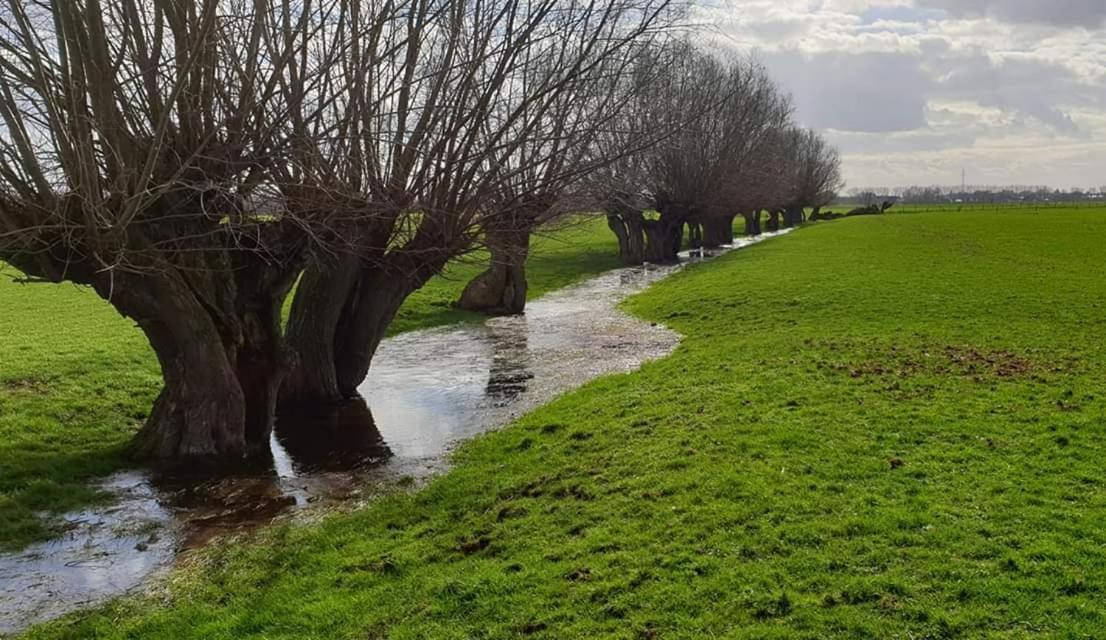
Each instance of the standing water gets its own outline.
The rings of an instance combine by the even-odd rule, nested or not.
[[[168,569],[180,552],[201,546],[214,536],[257,528],[284,512],[313,513],[307,506],[359,505],[402,479],[420,480],[447,467],[446,455],[457,442],[499,426],[567,391],[603,375],[634,370],[647,361],[669,354],[679,342],[674,332],[624,314],[617,307],[622,300],[675,271],[679,266],[647,266],[614,270],[528,303],[525,315],[411,332],[386,340],[375,355],[370,373],[360,391],[365,400],[349,400],[325,417],[280,416],[272,440],[272,464],[247,474],[199,483],[156,477],[132,470],[116,474],[99,484],[115,498],[112,504],[65,515],[61,537],[0,558],[0,634],[13,633],[25,627],[135,590]],[[733,248],[740,248],[780,233],[740,239]],[[310,429],[287,427],[310,419]]]

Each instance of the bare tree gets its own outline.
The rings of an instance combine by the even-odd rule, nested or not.
[[[347,53],[348,64],[328,69],[322,85],[334,95],[312,123],[307,123],[296,171],[281,181],[292,202],[297,192],[326,193],[341,216],[340,234],[350,246],[319,258],[306,269],[292,305],[287,337],[302,358],[282,389],[282,403],[326,403],[354,395],[388,326],[403,301],[453,258],[470,250],[483,233],[498,234],[497,220],[529,207],[520,196],[535,196],[532,184],[512,196],[504,185],[543,165],[541,145],[526,147],[535,137],[549,139],[548,127],[566,98],[577,92],[579,79],[662,22],[670,8],[668,0],[625,0],[596,4],[548,0],[524,3],[517,0],[410,1],[382,18],[359,13],[357,0],[338,2],[343,19],[330,35],[329,47]]]
[[[781,166],[787,156],[781,142],[781,134],[789,125],[792,113],[791,99],[781,92],[762,66],[750,61],[734,61],[735,73],[738,88],[730,99],[727,112],[730,123],[725,153],[719,156],[720,176],[715,205],[703,222],[703,245],[713,247],[733,241],[733,221],[737,214],[746,214],[748,230],[751,226],[754,233],[760,233],[759,209],[771,209],[787,188],[786,173]]]
[[[789,132],[790,142],[789,147],[793,156],[791,160],[791,179],[793,180],[792,199],[785,208],[784,221],[785,226],[793,226],[805,222],[805,208],[810,207],[814,216],[818,216],[822,207],[831,202],[842,185],[838,152],[818,134],[810,130],[796,129]]]
[[[315,89],[304,56],[333,15],[315,3],[274,3],[261,0],[74,0],[51,3],[11,0],[0,22],[0,111],[5,135],[0,136],[0,257],[32,276],[55,282],[69,281],[89,286],[144,331],[160,362],[165,385],[136,441],[136,453],[146,457],[237,456],[268,445],[275,393],[291,361],[280,332],[280,306],[298,272],[313,221],[292,216],[274,198],[273,172],[283,161],[289,134],[280,123],[298,118],[305,98]]]
[[[645,152],[666,134],[660,130],[625,127],[627,117],[655,69],[650,63],[656,61],[654,37],[665,35],[663,29],[655,28],[632,41],[626,40],[622,50],[610,53],[572,81],[569,89],[561,93],[546,111],[543,124],[532,134],[521,134],[518,149],[494,169],[502,174],[488,203],[489,211],[485,214],[484,239],[491,258],[490,267],[467,284],[458,304],[461,308],[488,313],[521,313],[526,301],[525,263],[529,250],[530,236],[538,227],[552,223],[565,215],[602,208],[605,198],[590,188],[594,178],[625,158]]]
[[[732,240],[732,223],[738,213],[765,206],[765,199],[779,190],[775,182],[765,180],[777,170],[762,170],[778,130],[789,122],[790,104],[760,66],[748,60],[720,60],[685,42],[675,47],[680,53],[668,68],[663,81],[651,87],[640,120],[646,128],[674,132],[647,153],[644,172],[629,164],[617,176],[632,176],[640,186],[627,188],[621,183],[611,189],[612,196],[608,211],[609,224],[620,240],[620,252],[627,263],[675,261],[682,244],[685,225],[689,228],[693,247],[702,244],[716,246]],[[642,199],[656,214],[641,211]]]
[[[652,209],[652,175],[653,159],[662,146],[678,135],[683,125],[699,116],[705,102],[699,101],[686,107],[680,117],[657,127],[655,95],[671,82],[670,75],[687,63],[687,57],[698,54],[686,40],[675,40],[645,51],[636,60],[633,71],[626,78],[628,95],[616,113],[613,125],[600,132],[593,144],[597,154],[610,160],[597,167],[587,175],[584,188],[598,208],[605,212],[608,225],[617,237],[621,261],[627,265],[641,265],[645,258],[645,211]]]

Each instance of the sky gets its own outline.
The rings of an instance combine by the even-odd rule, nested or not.
[[[962,168],[973,185],[1046,185],[1058,188],[1106,188],[1106,0],[701,0],[692,17],[714,34],[709,45],[748,52],[760,60],[795,101],[797,121],[820,131],[841,150],[844,175],[850,187],[960,184]]]

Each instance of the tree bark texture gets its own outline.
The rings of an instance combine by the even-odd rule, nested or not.
[[[645,240],[643,226],[644,216],[640,210],[625,209],[616,211],[612,210],[607,215],[608,226],[617,237],[619,245],[619,255],[623,264],[627,266],[634,266],[641,265],[644,261]]]
[[[736,214],[728,214],[728,215],[710,218],[703,223],[703,246],[710,249],[716,248],[733,242],[733,224]]]
[[[491,257],[489,268],[470,281],[463,291],[457,305],[461,309],[493,315],[514,315],[522,313],[525,309],[527,286],[525,267],[528,256],[532,224],[524,220],[516,220],[517,224],[512,224],[508,221],[488,228],[485,233],[485,242]]]
[[[683,220],[673,220],[662,215],[658,220],[643,220],[643,227],[645,239],[644,260],[651,263],[673,263],[679,260],[678,254],[682,243],[682,236]]]
[[[386,335],[389,326],[406,298],[443,267],[449,257],[444,253],[432,255],[414,249],[398,249],[380,258],[367,260],[354,256],[343,256],[331,264],[309,266],[304,273],[292,304],[287,330],[288,342],[298,355],[295,366],[280,389],[279,400],[282,411],[302,411],[306,407],[332,404],[357,395],[357,387],[365,380],[375,352]]]
[[[226,270],[182,271],[168,268],[143,274],[121,274],[92,283],[96,291],[124,315],[133,319],[148,338],[161,366],[164,385],[145,424],[133,440],[132,453],[140,459],[177,463],[188,461],[224,462],[268,451],[277,394],[292,359],[280,333],[280,309],[292,278],[287,273],[276,274],[276,281],[259,269],[240,266]]]

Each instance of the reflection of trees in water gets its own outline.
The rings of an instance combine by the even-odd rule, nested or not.
[[[156,488],[169,497],[173,507],[182,512],[182,518],[188,526],[184,547],[198,547],[215,535],[226,532],[244,530],[267,523],[275,516],[298,503],[280,480],[276,460],[271,456],[255,456],[247,468],[235,468],[229,473],[217,474],[213,480],[209,469],[194,467],[161,473],[155,479]],[[275,437],[283,451],[273,455],[287,454],[298,476],[321,472],[349,471],[383,463],[393,455],[383,439],[364,400],[356,397],[328,409],[301,413],[283,412],[276,418]]]
[[[625,268],[619,272],[619,285],[622,287],[626,287],[635,285],[639,283],[645,278],[647,267],[637,267],[633,268]]]
[[[295,505],[296,499],[284,491],[280,485],[274,461],[270,456],[252,456],[248,464],[221,474],[213,474],[207,469],[195,466],[165,470],[153,477],[153,484],[177,513],[177,517],[187,525],[181,547],[187,549],[201,547],[215,536],[231,532],[246,530],[266,523],[283,511]]]
[[[278,442],[284,448],[298,472],[345,471],[382,463],[393,455],[376,426],[371,411],[363,398],[358,397],[346,400],[325,411],[313,410],[305,413],[283,412],[277,418],[275,433]]]
[[[504,406],[512,402],[527,389],[529,381],[535,377],[529,370],[528,332],[524,316],[505,323],[492,323],[490,328],[493,347],[493,356],[484,395],[495,406]]]
[[[669,273],[680,265],[654,265],[648,264],[639,267],[625,268],[618,272],[619,282],[618,284],[620,288],[635,288],[646,283],[652,282]]]

